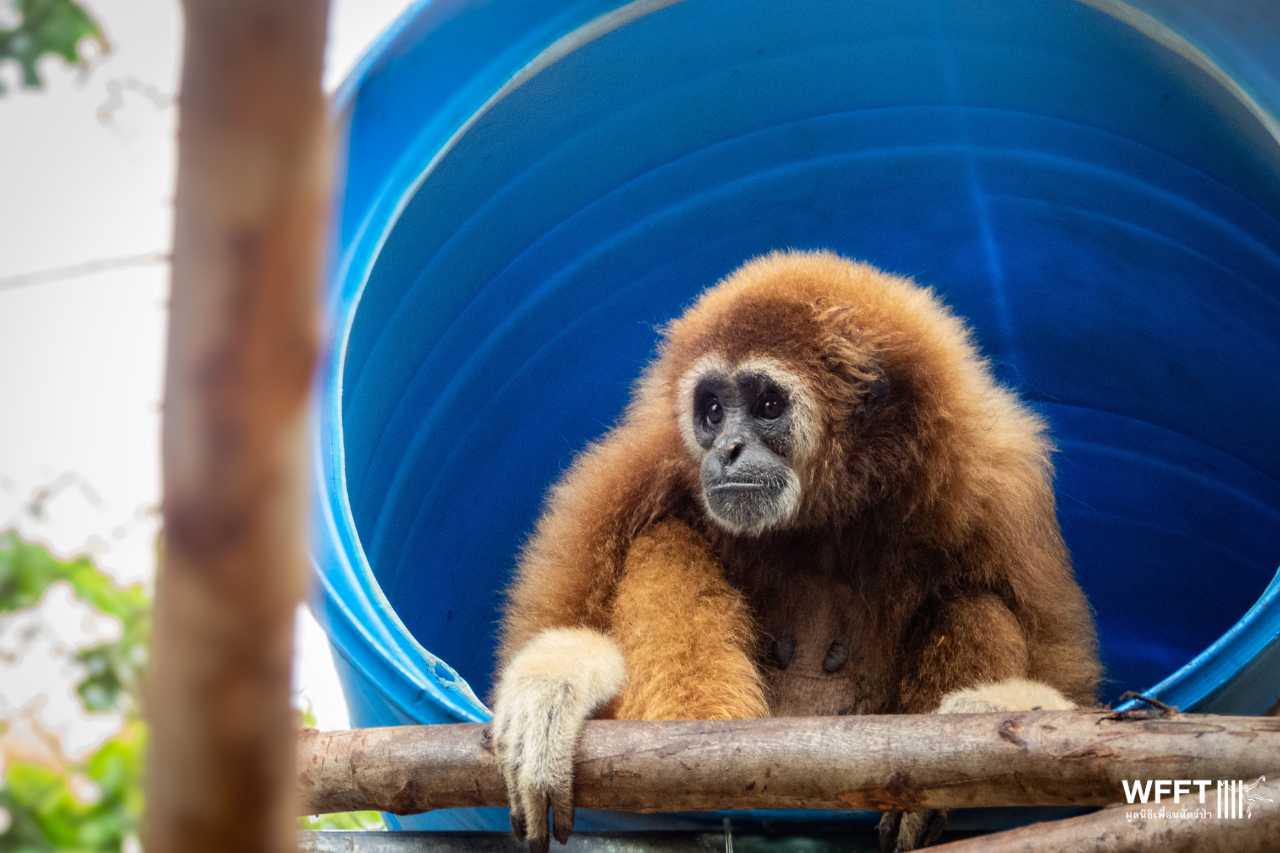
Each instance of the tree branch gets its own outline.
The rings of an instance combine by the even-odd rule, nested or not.
[[[1104,805],[1124,799],[1123,780],[1162,778],[1253,778],[1280,770],[1280,719],[1184,715],[1167,719],[1109,720],[1104,712],[1074,711],[955,715],[868,716],[692,722],[588,722],[579,746],[574,789],[578,806],[641,812],[746,808],[947,808],[1006,805]],[[403,814],[457,806],[499,806],[507,804],[501,777],[480,725],[442,725],[302,733],[299,744],[299,780],[302,813],[373,809]]]
[[[21,273],[0,277],[0,291],[10,290],[78,278],[95,274],[167,263],[170,259],[169,253],[159,251],[138,254],[96,259],[64,266]]]
[[[1271,794],[1271,801],[1255,804],[1250,818],[1217,818],[1215,811],[1214,794],[1210,792],[1208,816],[1193,818],[1151,818],[1136,816],[1141,806],[1118,806],[1083,816],[1033,824],[1025,827],[928,848],[931,853],[1054,853],[1065,850],[1087,851],[1091,853],[1135,853],[1139,851],[1158,851],[1162,853],[1248,853],[1280,850],[1280,799]],[[1166,807],[1175,810],[1180,807],[1170,804]]]
[[[295,844],[294,715],[290,702],[293,619],[307,580],[305,529],[307,403],[319,341],[319,295],[330,195],[331,161],[327,110],[321,84],[328,0],[187,0],[179,137],[179,160],[163,429],[164,531],[147,699],[150,726],[145,848],[156,851],[292,850]]]

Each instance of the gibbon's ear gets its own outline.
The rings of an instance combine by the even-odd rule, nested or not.
[[[880,407],[889,401],[892,393],[892,381],[886,372],[877,365],[871,368],[872,378],[864,384],[862,403],[867,407]]]
[[[901,384],[894,381],[883,360],[882,344],[858,324],[852,310],[845,305],[821,311],[820,318],[825,334],[822,342],[823,360],[828,370],[842,379],[848,389],[848,417],[852,423],[858,423],[864,416],[876,413],[892,403]]]
[[[853,398],[860,402],[878,403],[888,398],[889,378],[877,355],[881,346],[857,323],[851,306],[839,305],[819,311],[818,317],[823,333],[821,348],[824,365],[831,372],[849,383],[855,392]]]

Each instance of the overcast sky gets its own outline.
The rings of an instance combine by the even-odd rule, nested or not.
[[[111,50],[86,74],[70,70],[57,59],[46,60],[44,90],[20,91],[16,67],[0,66],[0,77],[10,91],[0,99],[0,527],[15,527],[67,554],[88,550],[119,579],[149,581],[154,571],[155,506],[159,496],[159,412],[169,266],[162,259],[169,246],[175,161],[175,95],[180,64],[181,21],[178,1],[142,4],[132,0],[83,0],[107,30]],[[23,644],[18,661],[0,664],[0,719],[33,710],[78,753],[114,729],[114,720],[85,718],[71,691],[74,671],[65,654],[66,647],[113,629],[58,589],[28,622],[41,622],[40,636]],[[333,90],[368,44],[411,0],[334,0],[325,84]],[[324,727],[344,727],[348,721],[323,634],[308,615],[300,624],[299,689]],[[24,619],[0,619],[0,649],[24,633]],[[30,497],[54,486],[41,519],[29,512]],[[66,274],[81,264],[97,269],[85,275]]]

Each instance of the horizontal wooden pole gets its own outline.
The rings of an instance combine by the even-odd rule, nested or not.
[[[1252,815],[1220,819],[1216,814],[1215,793],[1209,792],[1207,815],[1174,817],[1142,814],[1142,806],[1120,805],[1082,816],[1038,823],[1015,829],[928,848],[930,853],[1054,853],[1065,850],[1088,851],[1092,853],[1140,853],[1145,850],[1166,853],[1275,853],[1280,847],[1280,783],[1263,799],[1252,805]],[[1167,809],[1176,811],[1181,807],[1168,804]],[[1156,813],[1160,807],[1145,807]]]
[[[951,715],[859,716],[732,721],[588,722],[580,742],[575,774],[575,797],[578,806],[638,812],[759,808],[907,809],[1031,805],[1102,805],[1124,800],[1123,780],[1280,778],[1280,718],[1179,715],[1165,718],[1115,720],[1099,710]],[[402,814],[462,806],[506,806],[506,794],[491,749],[481,725],[443,725],[300,733],[298,768],[303,814],[372,809]]]

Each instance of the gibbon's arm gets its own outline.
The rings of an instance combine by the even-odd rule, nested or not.
[[[613,608],[610,633],[621,646],[628,668],[628,681],[611,716],[621,719],[741,719],[767,716],[769,711],[762,681],[754,660],[756,633],[750,609],[741,593],[730,585],[704,539],[682,521],[665,519],[636,539],[629,550]]]
[[[983,713],[1018,710],[1069,710],[1077,706],[1055,688],[1047,684],[1022,678],[1013,677],[953,691],[944,696],[936,711],[940,713]],[[884,853],[915,850],[933,844],[945,829],[947,821],[947,812],[934,810],[923,810],[911,812],[892,811],[884,814],[879,825],[880,847]]]
[[[508,591],[498,655],[499,670],[543,630],[560,627],[588,627],[602,632],[608,629],[613,599],[628,549],[634,537],[669,511],[678,475],[666,434],[633,415],[599,442],[583,452],[549,494],[539,523],[522,553],[514,580]]]
[[[1004,599],[991,593],[963,596],[943,606],[910,663],[916,669],[903,674],[901,703],[905,711],[948,713],[978,713],[1035,709],[1065,710],[1094,702],[1099,674],[1095,634],[1086,599],[1075,580],[1059,533],[1047,479],[1038,478],[1026,492],[1030,499],[1025,512],[1013,507],[988,528],[988,536],[965,555],[987,571],[986,582],[1002,583],[1031,618],[1019,620]],[[908,851],[931,845],[947,826],[945,811],[886,812],[879,826],[882,851]]]
[[[942,607],[913,655],[908,656],[901,680],[901,712],[978,713],[1011,710],[1066,710],[1077,706],[1052,685],[1027,679],[1030,657],[1025,631],[1003,601],[994,594],[978,594],[956,599]],[[883,816],[880,825],[881,851],[908,851],[931,845],[946,827],[946,812],[926,810],[913,812],[890,811]]]
[[[545,850],[548,843],[547,807],[553,811],[555,837],[563,843],[573,829],[572,776],[574,749],[583,723],[617,696],[627,673],[619,643],[606,635],[625,556],[635,536],[669,508],[675,474],[662,445],[663,435],[633,415],[600,443],[584,452],[549,496],[546,510],[522,558],[509,594],[503,623],[492,727],[495,750],[507,787],[514,833],[530,842],[531,848]]]
[[[928,713],[941,710],[944,698],[954,692],[1011,678],[1025,678],[1028,674],[1028,644],[1024,630],[1002,599],[990,592],[957,597],[938,607],[920,627],[924,629],[904,656],[899,681],[899,711],[903,713]]]
[[[741,595],[728,584],[704,540],[683,522],[668,518],[646,529],[633,540],[626,554],[606,634],[592,628],[544,628],[520,648],[504,667],[496,689],[493,740],[508,792],[514,833],[539,848],[548,842],[547,810],[552,811],[554,836],[564,843],[573,825],[572,774],[575,744],[585,721],[617,696],[612,716],[633,719],[721,719],[767,716],[762,682],[752,659],[755,638],[748,607]]]
[[[1087,603],[1074,577],[1057,522],[1048,462],[1019,453],[1007,467],[987,467],[982,491],[999,502],[977,526],[977,533],[962,547],[954,549],[956,577],[981,589],[1004,589],[1005,596],[979,591],[965,592],[939,605],[920,626],[914,648],[904,655],[900,675],[899,711],[910,713],[975,713],[1034,709],[1065,710],[1093,702],[1100,672],[1094,631]],[[946,813],[932,811],[886,813],[880,824],[881,850],[912,850],[931,844],[946,826]]]

